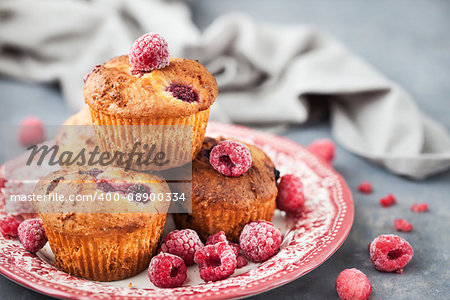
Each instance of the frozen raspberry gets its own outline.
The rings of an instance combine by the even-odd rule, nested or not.
[[[298,211],[302,208],[305,201],[303,190],[303,186],[302,182],[300,178],[292,174],[288,174],[281,177],[281,179],[278,185],[278,194],[276,200],[276,204],[278,209],[288,212],[294,213]]]
[[[409,232],[412,231],[413,227],[407,220],[403,219],[396,219],[394,222],[394,226],[397,231]]]
[[[173,97],[174,97],[185,102],[191,103],[194,102],[198,102],[198,94],[194,91],[189,86],[178,84],[171,84],[171,85],[167,87],[166,91],[172,93]]]
[[[247,259],[254,262],[261,262],[267,260],[277,252],[281,243],[281,233],[272,223],[265,221],[256,221],[246,225],[243,230],[240,236],[240,247]]]
[[[336,281],[336,289],[340,299],[345,300],[365,300],[369,299],[372,289],[371,283],[366,275],[362,272],[355,268],[350,269],[346,269],[339,274]]]
[[[233,274],[236,268],[237,261],[236,256],[231,247],[225,242],[220,242],[213,245],[209,245],[202,248],[195,253],[195,261],[199,266],[200,276],[205,282],[221,280],[226,278]]]
[[[243,174],[250,168],[252,164],[252,160],[251,153],[248,147],[245,145],[236,141],[230,140],[225,140],[216,145],[212,150],[210,154],[210,164],[220,173],[226,176],[237,177]]]
[[[9,237],[16,238],[18,235],[18,226],[21,224],[13,217],[7,217],[7,218],[0,220],[0,230],[4,236]]]
[[[240,254],[236,257],[237,262],[236,266],[237,270],[239,268],[241,268],[247,265],[248,263],[248,262],[244,256]]]
[[[361,193],[368,194],[372,193],[372,186],[370,182],[366,181],[362,182],[358,187],[358,189]]]
[[[428,210],[428,204],[426,203],[422,203],[418,204],[413,204],[411,207],[411,211],[418,213],[420,213],[424,212]]]
[[[160,248],[161,252],[173,254],[178,256],[182,258],[186,265],[190,265],[194,264],[194,256],[196,252],[204,246],[200,239],[198,235],[194,230],[188,229],[182,230],[175,230],[169,233],[164,240]]]
[[[400,237],[395,235],[390,234],[388,235],[381,235],[373,240],[370,246],[370,259],[375,268],[380,271],[387,272],[396,272],[401,273],[403,269],[409,262],[413,256],[413,250],[410,244],[405,240]]]
[[[32,252],[36,252],[43,248],[47,241],[47,237],[45,233],[44,227],[41,219],[27,219],[20,224],[18,228],[18,236],[20,241],[26,250]]]
[[[236,256],[239,254],[240,248],[238,244],[230,242],[227,238],[224,232],[225,231],[221,231],[216,234],[209,236],[206,242],[205,241],[205,245],[212,245],[216,244],[220,242],[226,242],[232,249]]]
[[[389,207],[395,204],[396,203],[396,199],[395,198],[392,194],[388,194],[386,197],[382,197],[379,201],[380,205],[384,207]]]
[[[169,55],[168,46],[166,41],[163,37],[158,34],[154,33],[148,33],[136,39],[132,46],[129,53],[129,58],[133,73],[136,73],[136,71],[143,72],[149,72],[156,69],[160,69],[166,67],[169,63]]]
[[[39,118],[35,117],[27,117],[21,121],[19,129],[19,142],[23,147],[27,147],[41,143],[45,140],[45,131],[44,126],[42,122]]]
[[[333,163],[332,162],[335,156],[335,144],[329,139],[318,139],[320,140],[313,141],[307,148],[310,152],[324,160],[329,163]]]
[[[161,253],[152,258],[148,270],[148,276],[150,280],[155,286],[164,288],[175,287],[181,286],[185,281],[187,277],[187,268],[183,260],[178,256],[167,253]]]

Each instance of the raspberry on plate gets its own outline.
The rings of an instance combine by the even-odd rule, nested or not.
[[[369,299],[372,289],[371,283],[366,275],[362,272],[355,268],[350,269],[346,269],[339,274],[336,281],[336,289],[340,299],[345,300],[364,300]]]
[[[381,235],[374,239],[370,245],[370,260],[377,270],[385,272],[393,272],[402,273],[403,269],[413,257],[413,250],[410,244],[405,240],[398,236],[391,234],[387,235]]]
[[[210,155],[210,162],[211,166],[220,173],[226,176],[237,177],[243,174],[250,168],[252,164],[252,160],[251,153],[248,147],[245,145],[236,141],[230,140],[224,140],[219,143],[211,150]]]
[[[388,194],[386,197],[382,197],[379,201],[380,205],[384,207],[389,207],[395,204],[396,203],[396,199],[395,198],[392,194]]]
[[[302,208],[305,201],[303,190],[303,186],[302,182],[300,178],[291,174],[282,176],[278,186],[278,194],[276,200],[276,204],[277,208],[284,211],[293,213],[297,212]]]
[[[394,226],[397,231],[409,232],[413,230],[413,228],[412,224],[407,221],[408,220],[402,219],[396,219],[394,222]]]
[[[362,192],[360,193],[369,194],[373,191],[371,183],[367,181],[363,181],[358,187],[358,191]]]
[[[307,148],[309,151],[318,157],[331,164],[335,156],[335,144],[329,139],[320,139],[312,142]]]
[[[247,265],[248,263],[247,259],[241,254],[240,254],[236,256],[237,261],[236,268],[241,268]]]
[[[205,241],[205,245],[212,245],[216,244],[220,242],[226,242],[232,249],[236,256],[238,256],[240,249],[239,245],[235,243],[233,243],[228,240],[224,231],[221,231],[216,234],[209,236],[206,242]]]
[[[195,253],[195,261],[199,266],[200,276],[205,282],[221,280],[226,278],[233,274],[236,268],[237,261],[236,256],[234,252],[230,246],[225,242],[220,242],[213,245],[208,245],[202,248]]]
[[[8,217],[1,220],[0,221],[0,230],[4,236],[8,237],[15,238],[18,236],[18,228],[20,224],[14,217]]]
[[[247,259],[254,262],[260,262],[265,261],[274,255],[278,250],[282,241],[280,232],[272,223],[265,221],[256,221],[246,225],[243,230],[240,236],[240,247]]]
[[[130,63],[132,67],[132,73],[137,74],[141,72],[149,72],[156,69],[160,69],[166,67],[169,63],[169,55],[168,46],[166,41],[161,35],[154,33],[148,33],[135,40],[131,48],[129,53],[129,57]]]
[[[18,227],[18,236],[20,241],[26,250],[32,252],[36,252],[43,248],[47,241],[47,237],[45,233],[44,227],[41,219],[35,218],[37,219],[28,219],[22,222]]]
[[[418,213],[420,213],[424,212],[428,210],[428,204],[426,203],[422,203],[418,204],[413,204],[411,207],[411,211]]]
[[[152,258],[148,270],[148,276],[150,280],[155,286],[164,288],[175,287],[181,286],[185,281],[187,277],[187,268],[183,260],[178,256],[167,253],[161,253]]]
[[[41,120],[36,117],[32,116],[26,118],[21,121],[19,128],[19,142],[21,146],[26,147],[41,143],[45,140],[45,131],[44,126]]]
[[[160,248],[160,252],[169,253],[181,257],[184,261],[186,265],[190,265],[194,264],[194,256],[196,252],[204,246],[200,239],[198,235],[194,230],[188,229],[182,230],[175,230],[169,233],[164,240]]]

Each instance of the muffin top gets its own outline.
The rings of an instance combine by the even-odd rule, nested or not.
[[[187,59],[177,58],[170,58],[170,64],[166,67],[138,75],[131,74],[131,67],[128,55],[123,55],[112,59],[101,66],[94,69],[86,81],[83,93],[85,101],[89,106],[104,114],[111,115],[119,115],[130,118],[168,118],[189,116],[198,112],[209,108],[214,102],[218,93],[217,83],[213,75],[199,62]]]
[[[276,177],[276,170],[272,161],[260,148],[252,145],[246,144],[250,150],[252,158],[252,165],[246,172],[238,177],[229,177],[221,174],[213,168],[209,162],[209,155],[213,147],[222,141],[227,139],[222,137],[216,138],[206,137],[204,141],[200,152],[197,156],[192,165],[193,172],[192,179],[192,202],[194,206],[199,205],[218,205],[224,208],[238,209],[239,207],[244,208],[251,202],[254,206],[255,201],[262,203],[269,201],[274,200],[277,194]]]
[[[156,218],[158,214],[166,214],[170,201],[151,201],[150,197],[144,198],[144,194],[148,195],[161,193],[165,195],[170,192],[166,182],[154,175],[123,170],[119,168],[109,167],[100,169],[95,167],[78,168],[62,169],[52,173],[41,179],[36,186],[34,191],[34,195],[64,197],[57,201],[34,201],[33,204],[47,226],[59,231],[71,234],[98,234],[106,231],[123,230],[130,232],[137,228],[151,226],[151,220]],[[82,202],[80,197],[84,197]]]

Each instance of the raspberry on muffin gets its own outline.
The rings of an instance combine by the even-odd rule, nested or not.
[[[251,153],[252,163],[250,168],[243,174],[238,177],[224,176],[215,170],[210,163],[211,153],[219,143],[228,139],[222,137],[216,138],[207,137],[204,141],[200,152],[192,164],[192,212],[188,214],[174,214],[174,218],[177,228],[190,228],[196,231],[203,240],[222,231],[230,241],[238,242],[240,233],[246,224],[253,221],[262,220],[272,221],[276,203],[277,189],[275,178],[275,169],[272,161],[262,150],[255,146],[246,144]]]

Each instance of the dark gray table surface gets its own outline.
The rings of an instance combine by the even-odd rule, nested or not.
[[[373,286],[372,299],[450,299],[449,270],[450,243],[448,231],[450,227],[450,171],[419,182],[412,181],[393,175],[338,147],[334,166],[344,177],[354,193],[355,209],[355,221],[351,232],[345,243],[330,259],[308,274],[288,284],[254,297],[264,299],[336,299],[335,280],[340,271],[346,268],[357,267],[367,274]],[[450,1],[440,0],[416,1],[412,0],[344,1],[324,0],[320,1],[308,0],[288,1],[251,0],[239,1],[202,0],[190,2],[194,20],[202,29],[220,14],[232,11],[246,12],[258,20],[269,22],[312,23],[328,31],[344,42],[348,47],[408,90],[416,99],[422,110],[450,129],[450,38]],[[50,125],[59,124],[72,113],[64,102],[57,87],[20,82],[0,77],[0,126],[17,123],[26,115],[36,115]],[[414,226],[413,232],[399,234],[411,243],[415,252],[414,258],[401,275],[376,272],[370,264],[367,248],[368,243],[379,234],[394,233],[393,220],[400,217],[408,219]],[[330,137],[329,124],[323,123],[289,128],[283,135],[304,145],[317,138]],[[0,299],[52,299],[22,287],[0,275]],[[377,199],[392,192],[398,198],[398,204],[388,209],[380,208]],[[375,191],[370,195],[359,194],[355,189],[362,180],[372,181]],[[409,210],[410,204],[423,201],[429,203],[429,213],[415,214]]]

